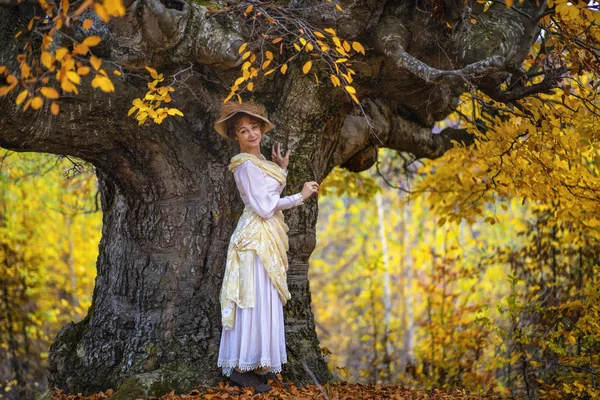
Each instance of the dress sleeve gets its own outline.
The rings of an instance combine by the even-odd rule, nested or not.
[[[239,191],[245,202],[258,214],[264,218],[269,218],[273,216],[276,211],[291,208],[303,204],[301,193],[283,197],[276,193],[271,193],[267,188],[262,170],[250,160],[248,160],[240,165],[234,172],[234,177]]]

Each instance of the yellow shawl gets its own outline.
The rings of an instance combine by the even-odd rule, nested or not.
[[[287,252],[289,248],[287,233],[289,229],[285,223],[283,214],[280,209],[270,218],[266,219],[254,212],[250,206],[246,206],[229,243],[225,273],[220,295],[223,326],[227,329],[233,329],[235,322],[235,307],[236,303],[240,308],[250,308],[254,306],[254,273],[253,254],[257,254],[277,291],[283,305],[291,298],[287,285],[287,273],[288,267]],[[232,158],[229,167],[230,171],[234,172],[237,167],[248,160],[252,160],[256,165],[283,185],[286,179],[285,175],[276,163],[261,159],[249,153],[240,153]]]

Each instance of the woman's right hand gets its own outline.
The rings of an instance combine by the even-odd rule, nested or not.
[[[318,193],[319,184],[318,183],[314,181],[310,181],[305,183],[303,188],[301,192],[301,194],[303,201],[307,199],[312,195],[316,193]]]

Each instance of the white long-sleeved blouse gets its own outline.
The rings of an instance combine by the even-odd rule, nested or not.
[[[301,196],[301,192],[284,197],[280,197],[285,184],[281,185],[278,181],[264,171],[250,160],[248,160],[240,165],[234,172],[234,178],[242,199],[245,205],[250,207],[259,215],[264,218],[271,218],[276,211],[287,209],[304,204]],[[287,175],[286,170],[281,170]]]

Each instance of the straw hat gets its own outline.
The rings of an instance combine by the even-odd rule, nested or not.
[[[227,120],[237,113],[243,112],[258,118],[265,122],[265,126],[261,133],[264,134],[271,130],[274,126],[267,118],[267,113],[264,105],[254,102],[254,100],[249,100],[241,104],[235,101],[229,101],[221,106],[221,114],[218,120],[214,124],[215,130],[223,137],[230,139],[227,135]]]

